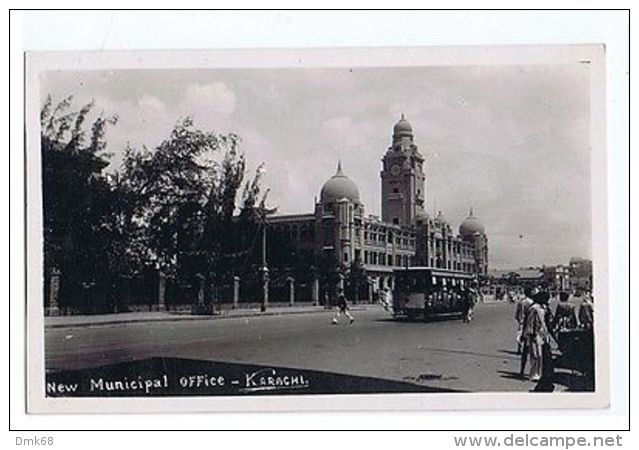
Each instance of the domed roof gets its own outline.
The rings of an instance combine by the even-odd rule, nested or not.
[[[437,223],[449,225],[446,219],[443,215],[441,211],[440,210],[435,218],[435,222]]]
[[[413,130],[411,125],[405,118],[403,112],[400,119],[394,126],[393,133],[395,136],[410,135],[412,136]]]
[[[415,216],[415,222],[425,224],[430,220],[430,216],[425,209],[422,209],[417,212]]]
[[[359,192],[356,184],[345,175],[342,173],[341,162],[338,162],[337,172],[334,176],[324,183],[321,189],[320,197],[322,203],[332,203],[344,198],[356,203],[359,203]]]
[[[485,228],[478,218],[474,216],[473,210],[471,207],[468,217],[460,224],[459,229],[459,234],[464,237],[469,237],[475,235],[476,232],[483,235],[485,234]]]

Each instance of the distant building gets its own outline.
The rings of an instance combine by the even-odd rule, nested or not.
[[[545,285],[549,288],[556,291],[566,291],[571,289],[570,280],[570,270],[568,266],[562,265],[555,266],[544,266],[543,271]]]
[[[571,288],[577,290],[581,290],[592,291],[592,261],[587,259],[574,257],[569,261],[570,282]]]
[[[553,291],[568,291],[576,289],[590,290],[592,275],[592,265],[590,261],[576,258],[573,258],[568,265],[561,265],[512,269],[491,270],[490,277],[494,283],[501,284],[508,286],[542,286]]]
[[[313,213],[267,217],[269,232],[283,234],[295,248],[296,254],[306,260],[307,265],[349,268],[360,267],[373,290],[392,285],[393,269],[409,266],[422,266],[440,268],[486,276],[488,272],[488,240],[485,228],[471,209],[468,216],[460,225],[457,234],[440,211],[433,218],[425,209],[426,198],[424,165],[426,160],[415,145],[412,127],[403,115],[393,128],[392,142],[382,159],[381,181],[382,193],[381,205],[382,217],[367,216],[356,185],[344,172],[340,162],[335,173],[322,187]]]
[[[495,283],[502,284],[508,286],[538,286],[544,284],[544,270],[539,267],[529,267],[527,268],[494,270],[490,272],[490,276]]]

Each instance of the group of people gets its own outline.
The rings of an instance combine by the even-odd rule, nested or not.
[[[480,300],[481,294],[477,282],[473,282],[470,286],[460,286],[449,289],[445,287],[428,295],[428,305],[432,304],[434,302],[446,305],[457,305],[461,303],[462,311],[461,318],[463,323],[469,323],[473,320],[474,314],[474,307]]]
[[[517,301],[515,312],[515,319],[518,325],[517,339],[517,353],[521,355],[519,375],[522,379],[526,379],[525,370],[529,362],[529,376],[531,381],[538,382],[534,391],[551,391],[555,388],[553,383],[554,373],[551,345],[551,340],[557,341],[558,333],[564,330],[579,328],[588,329],[592,328],[593,322],[592,297],[588,294],[583,295],[581,303],[578,308],[568,301],[570,296],[568,292],[560,292],[558,304],[553,314],[549,305],[550,294],[546,291],[538,288],[529,288],[524,291],[524,296]]]

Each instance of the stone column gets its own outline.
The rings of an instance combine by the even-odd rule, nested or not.
[[[269,304],[269,279],[268,268],[264,265],[261,270],[262,274],[262,299],[261,308],[260,308],[262,312],[266,311]]]
[[[216,287],[214,283],[210,283],[209,285],[210,291],[210,304],[215,307],[217,306],[220,301],[219,297],[220,293],[218,289],[216,289]]]
[[[289,305],[293,307],[295,300],[295,289],[294,282],[295,282],[294,278],[288,276],[287,280],[289,285]]]
[[[373,281],[369,279],[367,282],[368,286],[368,298],[370,303],[372,303],[374,302],[374,298],[373,296],[374,294]]]
[[[45,310],[45,315],[50,316],[56,316],[60,315],[58,300],[59,293],[60,273],[59,269],[53,268],[51,272],[49,283],[49,307]]]
[[[240,277],[238,276],[234,276],[233,281],[234,282],[233,287],[233,308],[236,309],[239,307],[240,281]]]
[[[312,289],[312,300],[314,305],[319,305],[319,280],[316,276],[313,280]]]
[[[158,298],[157,307],[158,311],[165,311],[166,309],[165,297],[166,289],[166,276],[163,271],[159,271],[158,276]]]

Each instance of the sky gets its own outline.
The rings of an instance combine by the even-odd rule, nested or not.
[[[455,230],[471,208],[486,227],[489,241],[489,263],[492,268],[510,268],[567,263],[572,256],[591,258],[590,161],[590,84],[588,64],[516,66],[512,65],[392,68],[141,70],[44,72],[41,76],[41,96],[51,94],[56,101],[73,94],[76,107],[94,99],[95,113],[118,114],[119,121],[107,131],[108,152],[113,154],[109,170],[118,170],[125,146],[154,148],[168,136],[178,119],[191,115],[197,127],[218,133],[238,133],[251,168],[266,162],[265,186],[270,188],[269,203],[281,213],[311,213],[323,183],[335,173],[337,162],[341,158],[343,170],[358,186],[367,214],[381,214],[381,159],[391,142],[392,128],[403,112],[413,127],[416,145],[425,157],[427,209],[431,215],[440,210]]]

